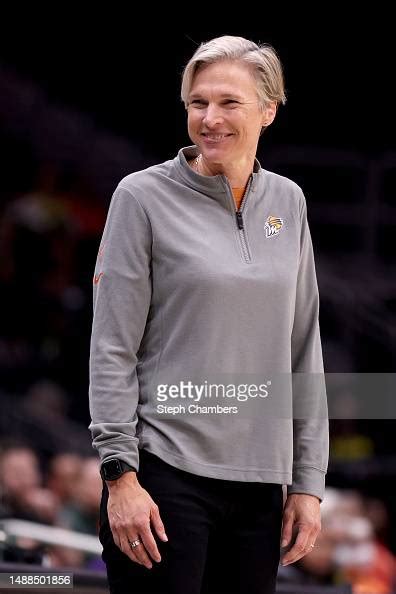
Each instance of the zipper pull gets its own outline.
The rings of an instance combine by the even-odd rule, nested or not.
[[[239,230],[243,230],[244,228],[242,214],[240,211],[236,211],[236,217],[237,225]]]

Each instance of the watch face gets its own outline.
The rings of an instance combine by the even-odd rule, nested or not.
[[[122,468],[119,460],[117,459],[112,459],[114,460],[110,460],[103,464],[103,473],[106,480],[113,480],[119,477],[122,473]]]

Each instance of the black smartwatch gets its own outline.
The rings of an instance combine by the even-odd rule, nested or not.
[[[100,473],[103,480],[109,481],[116,480],[126,472],[135,470],[131,466],[122,460],[115,458],[102,463],[100,470]]]

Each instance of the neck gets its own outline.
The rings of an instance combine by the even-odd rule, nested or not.
[[[254,161],[254,157],[251,159],[246,159],[242,162],[235,162],[227,164],[219,163],[213,163],[205,159],[205,158],[201,153],[194,161],[196,170],[200,175],[212,176],[221,174],[226,176],[229,182],[231,187],[245,187],[253,171]]]

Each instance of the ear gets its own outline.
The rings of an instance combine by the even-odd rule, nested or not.
[[[270,125],[273,121],[275,119],[277,108],[277,102],[273,101],[269,103],[263,111],[262,120],[262,126],[266,127]]]

